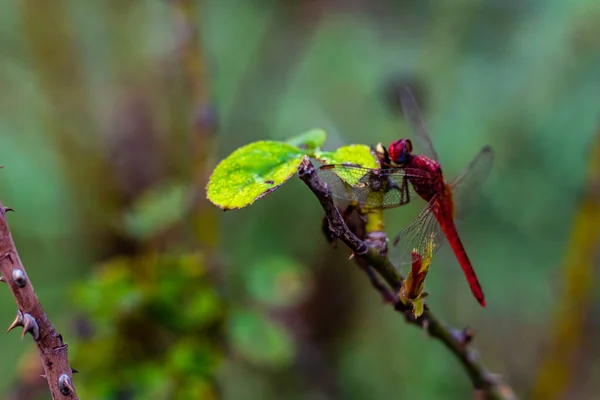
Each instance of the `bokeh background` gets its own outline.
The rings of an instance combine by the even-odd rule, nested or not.
[[[0,200],[17,211],[8,217],[18,250],[48,315],[68,342],[79,396],[88,399],[166,399],[187,398],[266,399],[461,399],[473,397],[468,377],[448,351],[382,304],[343,246],[331,249],[320,232],[322,212],[312,193],[296,178],[247,209],[223,213],[205,200],[204,187],[214,165],[241,145],[260,139],[281,140],[316,126],[328,130],[327,150],[349,143],[386,143],[410,133],[388,92],[399,81],[413,86],[447,177],[455,176],[485,143],[493,146],[496,156],[493,170],[459,230],[487,295],[488,307],[482,310],[471,296],[458,265],[448,249],[440,250],[427,281],[428,303],[446,323],[475,330],[474,348],[487,368],[503,377],[521,399],[596,399],[600,394],[600,314],[600,298],[596,289],[598,265],[599,185],[600,2],[594,1],[513,1],[253,0],[67,0],[48,2],[24,0],[0,2],[0,131]],[[49,399],[33,342],[14,333],[0,337],[0,398]],[[387,229],[394,234],[416,216],[422,204],[386,212]],[[14,301],[5,289],[0,290],[0,318],[8,326],[15,313]]]

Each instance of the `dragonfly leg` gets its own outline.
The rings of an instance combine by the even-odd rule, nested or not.
[[[410,202],[410,193],[408,179],[404,178],[403,181],[401,191],[401,204],[406,204]]]

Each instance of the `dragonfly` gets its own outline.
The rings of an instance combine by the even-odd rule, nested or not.
[[[375,149],[380,168],[365,168],[359,165],[346,163],[321,165],[318,173],[330,187],[333,196],[350,202],[364,208],[383,209],[395,208],[407,204],[414,199],[422,199],[428,204],[412,222],[397,235],[394,241],[394,252],[398,253],[399,265],[411,265],[414,251],[423,256],[432,257],[445,241],[449,243],[462,269],[472,293],[481,306],[485,307],[485,295],[458,233],[455,223],[456,212],[455,201],[459,204],[458,212],[462,212],[461,205],[465,207],[478,191],[489,172],[493,161],[493,152],[490,146],[484,146],[462,172],[450,182],[446,182],[437,155],[422,118],[419,108],[410,88],[405,87],[400,90],[400,104],[422,154],[414,154],[412,140],[405,138],[394,141],[386,148],[379,143]]]

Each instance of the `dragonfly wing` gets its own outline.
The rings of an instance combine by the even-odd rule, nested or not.
[[[436,205],[437,198],[434,198],[412,223],[402,230],[396,237],[394,241],[394,247],[392,250],[393,261],[399,266],[412,264],[412,253],[414,249],[422,256],[424,260],[429,260],[434,253],[442,246],[445,241],[445,236],[435,216],[433,209]],[[432,245],[432,250],[427,249]]]
[[[424,124],[418,105],[410,88],[406,86],[400,90],[400,101],[405,117],[408,121],[414,135],[414,136],[421,148],[417,149],[423,154],[437,161],[438,157]]]
[[[494,155],[491,146],[485,146],[480,151],[467,166],[450,184],[452,189],[455,207],[455,218],[461,220],[467,215],[469,210],[481,195],[481,191],[483,184],[490,172],[493,164]]]
[[[414,169],[400,168],[388,169],[371,169],[349,164],[323,165],[319,170],[319,175],[329,186],[334,197],[364,206],[384,209],[396,207],[406,204],[412,199],[418,197],[413,186],[409,181],[431,181],[432,176],[425,171]]]

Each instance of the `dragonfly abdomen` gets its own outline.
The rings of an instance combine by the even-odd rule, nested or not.
[[[484,294],[475,272],[457,232],[454,222],[450,214],[451,210],[448,208],[449,204],[443,204],[444,200],[442,196],[436,207],[437,211],[436,216],[441,227],[461,267],[474,296],[481,305],[485,307],[485,301]]]

